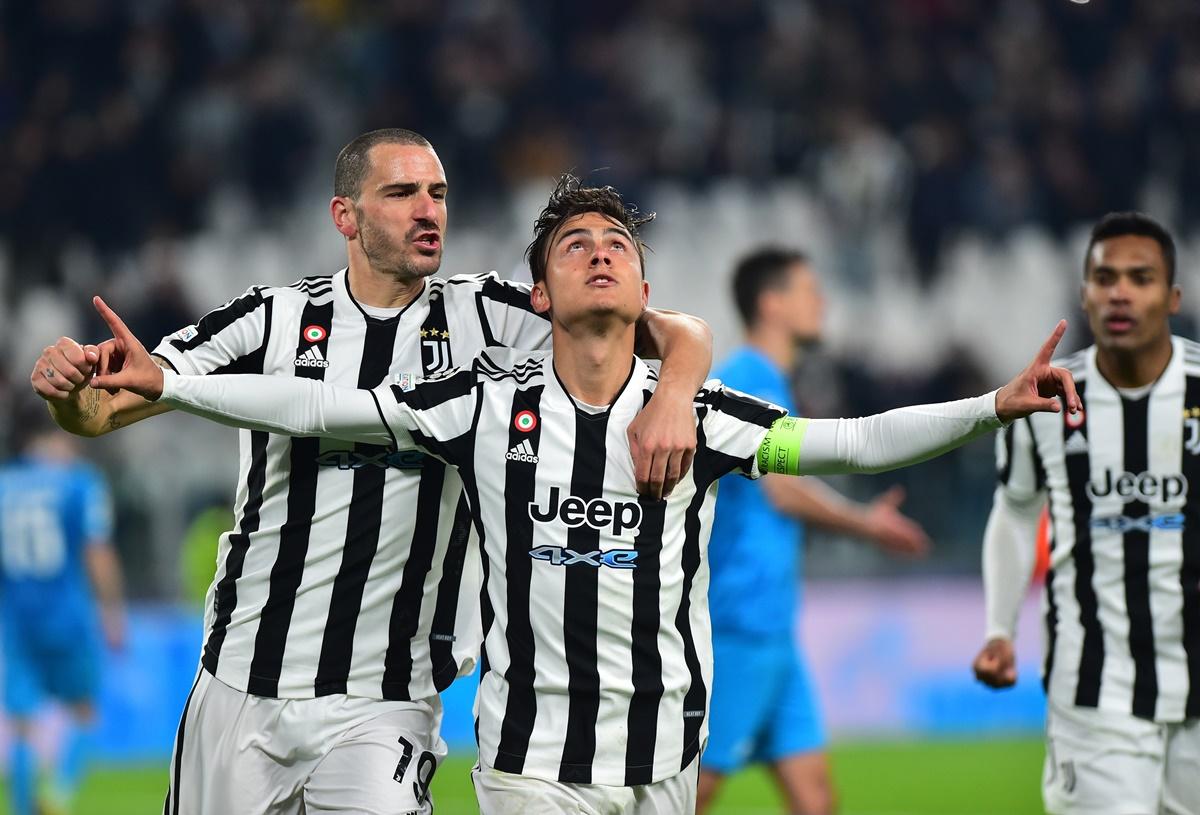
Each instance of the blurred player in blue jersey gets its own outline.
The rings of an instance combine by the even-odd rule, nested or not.
[[[14,734],[9,761],[11,799],[14,815],[65,812],[82,774],[94,718],[93,704],[98,688],[102,639],[114,647],[122,646],[124,633],[119,564],[109,541],[111,529],[111,500],[102,474],[78,458],[73,437],[54,428],[43,409],[20,416],[16,423],[23,440],[20,455],[0,467],[0,624],[3,652],[3,703]],[[70,725],[53,771],[38,796],[38,768],[30,738],[34,717],[48,697],[62,702],[70,712]]]
[[[793,814],[819,815],[833,811],[835,803],[825,751],[825,735],[806,661],[795,643],[802,521],[869,540],[886,550],[907,555],[923,555],[930,545],[924,530],[897,510],[904,493],[896,487],[867,505],[849,501],[814,478],[785,478],[769,475],[756,482],[730,477],[721,482],[710,545],[710,608],[713,632],[714,668],[709,741],[702,758],[698,810],[702,814],[726,776],[755,761],[769,765]],[[744,258],[736,267],[733,284],[736,304],[747,331],[746,341],[713,374],[726,384],[795,411],[788,381],[802,348],[819,340],[825,307],[819,283],[804,253],[767,247]]]

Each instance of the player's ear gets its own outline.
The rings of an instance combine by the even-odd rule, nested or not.
[[[357,237],[358,229],[356,211],[352,201],[348,198],[341,196],[334,196],[330,203],[330,211],[336,229],[345,237],[352,240]]]
[[[649,282],[643,279],[642,283],[641,302],[642,311],[645,311],[648,306],[650,290]]]
[[[1169,314],[1173,315],[1178,314],[1181,306],[1181,302],[1182,292],[1181,288],[1177,283],[1170,286],[1169,299]]]
[[[530,294],[531,304],[535,312],[539,314],[545,314],[550,310],[551,304],[547,288],[544,280],[534,284]]]

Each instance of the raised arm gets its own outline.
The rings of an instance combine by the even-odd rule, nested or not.
[[[704,320],[676,312],[648,309],[638,324],[638,350],[641,355],[662,360],[658,386],[652,399],[629,426],[627,432],[634,460],[635,476],[639,492],[657,498],[670,493],[690,467],[696,449],[696,434],[692,400],[704,382],[712,365],[712,334]]]

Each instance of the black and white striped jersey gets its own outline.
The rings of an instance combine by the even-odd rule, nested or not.
[[[218,569],[206,602],[203,666],[227,685],[259,696],[301,698],[338,693],[394,700],[430,697],[472,666],[478,650],[478,558],[460,477],[439,460],[419,453],[363,444],[242,431],[234,529],[220,538]],[[498,344],[537,348],[548,345],[549,322],[531,311],[527,286],[503,282],[494,274],[429,279],[420,295],[398,314],[374,318],[353,298],[344,270],[333,275],[306,278],[288,287],[257,287],[162,341],[155,351],[181,374],[260,373],[308,378],[353,387],[374,387],[408,371],[431,375],[470,360],[485,347]]]
[[[1046,656],[1043,675],[1049,698],[1059,704],[1098,708],[1166,723],[1200,716],[1200,344],[1174,337],[1172,359],[1160,379],[1145,393],[1120,392],[1097,371],[1094,346],[1061,362],[1073,373],[1084,404],[1083,415],[1038,413],[1009,427],[997,444],[1001,489],[1016,502],[1027,502],[1048,492],[1051,521],[1051,566],[1045,592]]]
[[[734,471],[757,477],[756,453],[771,425],[785,411],[711,382],[695,399],[699,443],[691,472],[665,502],[638,498],[626,428],[654,392],[658,376],[640,360],[634,360],[628,381],[610,408],[599,412],[574,403],[555,374],[551,354],[489,349],[469,368],[419,385],[399,384],[378,393],[380,412],[401,449],[414,443],[460,469],[482,542],[485,588],[482,613],[485,636],[481,685],[477,700],[477,731],[481,761],[498,770],[565,782],[636,786],[674,776],[694,760],[706,738],[711,655],[706,552],[719,476]]]

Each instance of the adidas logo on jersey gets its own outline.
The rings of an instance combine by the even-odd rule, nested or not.
[[[311,346],[306,352],[294,360],[295,367],[314,367],[325,368],[329,367],[329,362],[323,356],[318,346]]]
[[[539,460],[538,456],[534,452],[532,447],[528,439],[523,439],[520,443],[516,445],[506,453],[505,458],[509,460],[518,461],[537,464]]]
[[[1080,454],[1084,454],[1088,453],[1088,444],[1086,439],[1082,433],[1075,431],[1067,439],[1064,445],[1064,455]]]

